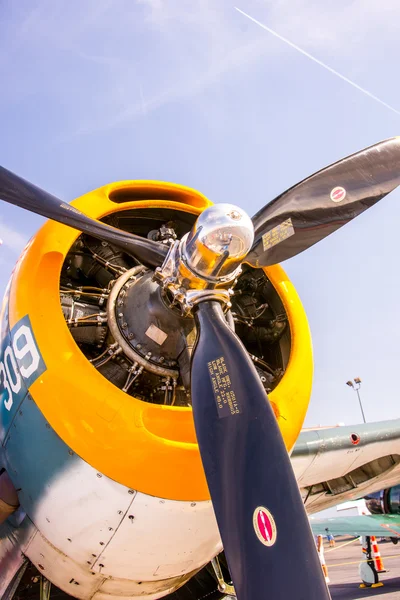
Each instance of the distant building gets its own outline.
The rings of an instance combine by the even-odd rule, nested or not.
[[[337,506],[337,511],[340,511],[342,514],[339,516],[354,516],[366,514],[371,514],[367,507],[364,499],[359,500],[346,502]]]

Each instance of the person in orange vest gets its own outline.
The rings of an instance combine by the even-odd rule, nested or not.
[[[330,533],[328,528],[325,528],[327,540],[328,540],[330,548],[335,546],[335,543],[334,536]]]
[[[316,538],[316,542],[318,554],[320,561],[325,580],[327,584],[330,583],[329,574],[328,576],[328,571],[324,557],[323,535],[318,535]]]

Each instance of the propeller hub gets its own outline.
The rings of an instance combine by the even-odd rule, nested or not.
[[[235,277],[240,266],[253,244],[254,236],[254,229],[251,219],[241,208],[230,204],[218,204],[208,208],[201,213],[192,229],[182,244],[182,258],[191,271],[201,278],[214,283],[231,280]]]

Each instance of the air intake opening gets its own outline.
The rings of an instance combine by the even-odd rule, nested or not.
[[[159,200],[175,202],[186,204],[200,208],[206,208],[209,204],[206,198],[197,192],[188,188],[182,188],[173,184],[147,184],[144,182],[138,182],[138,186],[133,186],[125,187],[111,191],[108,196],[111,201],[117,204],[121,204],[138,201],[149,200]]]

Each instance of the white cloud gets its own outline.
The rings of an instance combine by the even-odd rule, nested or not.
[[[288,45],[295,50],[305,56],[310,60],[316,63],[334,75],[345,81],[347,83],[372,99],[376,101],[397,114],[400,115],[400,111],[395,108],[384,101],[342,74],[303,49],[264,24],[250,15],[246,13],[239,8],[235,7],[237,11],[273,36],[278,38],[282,42]]]
[[[147,62],[146,57],[135,57],[135,65],[131,72],[132,79],[125,77],[126,84],[123,90],[113,81],[109,87],[114,109],[108,119],[88,121],[72,133],[71,138],[129,123],[169,103],[191,98],[194,103],[199,94],[240,70],[245,65],[250,67],[258,61],[275,61],[286,51],[285,46],[254,26],[245,26],[230,2],[217,2],[210,0],[138,0],[143,12],[142,34],[154,40],[152,62]],[[332,68],[344,57],[352,61],[351,53],[357,51],[365,62],[379,42],[380,26],[387,42],[390,35],[398,42],[397,23],[400,18],[400,2],[392,0],[377,4],[375,0],[354,0],[347,2],[308,0],[246,0],[240,7],[259,19],[294,42],[313,52],[323,52],[321,59],[331,54],[335,58]],[[358,67],[346,64],[345,74],[350,77]],[[366,88],[374,90],[374,85],[367,82]],[[147,92],[143,103],[143,90]],[[357,65],[357,57],[353,62]]]
[[[124,55],[123,63],[117,64],[108,72],[107,90],[108,118],[104,114],[101,121],[92,117],[85,120],[79,128],[61,137],[62,141],[99,131],[108,130],[143,116],[169,103],[189,98],[193,99],[207,88],[223,81],[224,77],[261,58],[271,42],[260,32],[244,28],[229,3],[216,3],[210,0],[172,0],[165,2],[158,0],[140,0],[138,4],[143,12],[140,31],[146,44],[141,54]],[[85,55],[80,51],[80,56],[97,63],[112,64],[114,59],[110,56]]]
[[[222,55],[205,69],[196,73],[191,80],[177,77],[174,83],[159,93],[144,100],[142,84],[139,84],[140,101],[128,102],[128,106],[100,123],[98,122],[86,125],[62,138],[66,140],[99,131],[108,130],[133,120],[174,101],[180,101],[195,96],[209,86],[218,81],[220,77],[248,63],[260,55],[261,50],[265,47],[265,43],[262,39],[257,38]]]
[[[284,44],[251,23],[243,23],[243,17],[234,10],[235,3],[243,10],[341,72],[378,96],[380,92],[368,78],[368,59],[398,40],[397,25],[400,19],[400,2],[396,0],[324,0],[237,0],[138,0],[135,4],[128,0],[87,0],[84,4],[75,0],[67,4],[41,0],[3,43],[7,51],[7,60],[4,64],[10,84],[3,94],[10,103],[28,93],[41,81],[43,85],[43,92],[55,107],[67,107],[68,121],[60,119],[65,128],[60,133],[57,143],[129,123],[171,103],[190,98],[191,102],[201,102],[201,94],[209,88],[221,88],[245,67],[250,70],[259,63],[279,62],[281,55],[291,56]],[[14,53],[24,48],[24,44],[31,49],[32,63],[41,67],[31,69],[22,80],[7,66],[15,62]],[[23,52],[17,58],[26,63]],[[91,100],[83,103],[79,100],[83,97]]]
[[[322,1],[318,0],[255,0],[251,3],[245,1],[242,6],[238,5],[243,10],[250,13],[250,3],[254,8],[258,13],[252,15],[294,42],[300,45],[304,43],[309,50],[317,48],[331,50],[336,54],[350,56],[349,48],[357,48],[363,52],[371,53],[378,49],[379,40],[382,35],[386,43],[391,39],[398,42],[398,21],[400,17],[400,3],[396,0],[384,0],[380,2],[373,0],[351,0],[347,1],[327,0]]]
[[[22,251],[26,244],[28,240],[28,236],[21,233],[5,224],[2,218],[0,218],[0,238],[3,242],[3,245],[15,253],[19,255]],[[0,253],[1,251],[1,245],[0,247]]]

